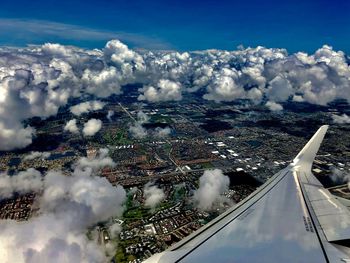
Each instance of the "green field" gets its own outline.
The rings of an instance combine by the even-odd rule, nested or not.
[[[206,163],[202,163],[201,165],[203,170],[204,169],[210,169],[215,167],[211,164],[213,163],[207,162]]]
[[[153,115],[151,118],[151,122],[154,123],[165,123],[170,124],[174,122],[172,120],[171,117],[167,116],[157,115]]]
[[[103,138],[106,144],[115,145],[124,145],[131,144],[134,142],[129,139],[128,140],[127,131],[123,129],[121,129],[114,133],[110,132],[103,135]]]

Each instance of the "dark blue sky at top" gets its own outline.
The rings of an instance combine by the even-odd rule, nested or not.
[[[7,45],[24,46],[28,44],[41,44],[47,42],[57,42],[91,48],[102,48],[109,38],[118,38],[132,47],[152,49],[175,49],[179,50],[224,49],[233,50],[239,45],[254,47],[258,45],[286,48],[289,52],[302,51],[313,52],[324,44],[328,44],[339,50],[350,53],[350,0],[339,0],[325,1],[321,0],[267,1],[260,0],[238,1],[180,1],[170,1],[162,0],[150,1],[130,0],[126,1],[108,0],[63,1],[59,0],[19,0],[13,1],[2,0],[0,10],[0,45]]]

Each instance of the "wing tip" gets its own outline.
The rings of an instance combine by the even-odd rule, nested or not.
[[[295,158],[293,161],[293,166],[302,166],[306,169],[311,170],[312,163],[314,160],[321,144],[327,131],[329,127],[329,125],[322,125],[303,148]]]

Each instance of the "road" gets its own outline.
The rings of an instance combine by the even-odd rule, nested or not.
[[[127,115],[135,122],[137,122],[137,121],[125,107],[120,103],[118,103],[118,104]]]

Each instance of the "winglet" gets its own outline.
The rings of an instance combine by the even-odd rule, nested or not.
[[[318,130],[304,147],[295,158],[292,165],[301,169],[305,171],[311,171],[312,164],[318,151],[321,144],[329,126],[327,125],[322,125]]]

